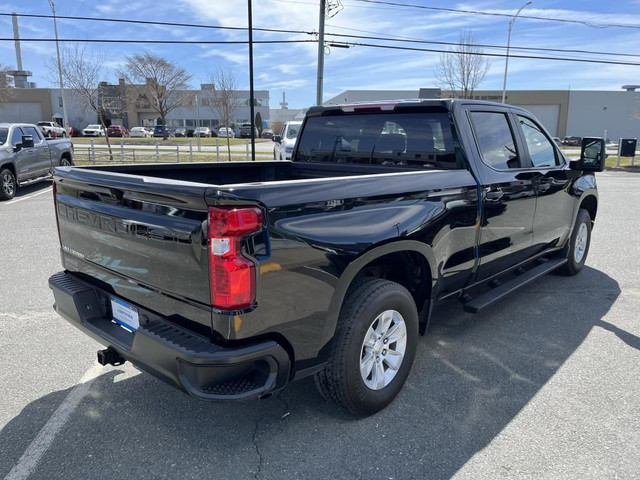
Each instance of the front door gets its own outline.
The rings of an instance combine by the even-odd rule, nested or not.
[[[50,149],[48,141],[41,137],[35,127],[26,126],[22,128],[26,135],[31,135],[34,141],[33,154],[34,157],[33,162],[32,176],[42,176],[48,174],[51,169]]]
[[[14,157],[16,170],[16,176],[19,181],[23,181],[28,179],[34,175],[34,169],[35,157],[33,148],[21,148],[18,152],[14,153]],[[21,127],[15,127],[12,134],[11,140],[11,144],[14,148],[22,144],[22,136],[25,134]]]
[[[520,114],[516,118],[529,161],[533,175],[537,200],[533,229],[534,248],[539,251],[563,243],[570,231],[575,203],[575,197],[571,196],[568,190],[570,186],[569,169],[564,158],[559,152],[557,147],[537,122],[530,117]]]

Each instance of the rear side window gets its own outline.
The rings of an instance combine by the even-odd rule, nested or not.
[[[300,140],[295,161],[367,164],[416,169],[451,169],[462,168],[462,155],[457,155],[451,120],[447,112],[435,112],[422,111],[405,113],[401,112],[361,113],[308,117]]]
[[[471,112],[470,116],[475,138],[483,163],[495,169],[502,170],[521,167],[514,137],[507,118],[504,113],[496,112]]]
[[[559,165],[558,157],[552,143],[543,132],[541,127],[532,120],[522,116],[517,116],[524,136],[530,159],[534,167],[549,167]]]

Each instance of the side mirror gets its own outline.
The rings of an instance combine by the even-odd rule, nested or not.
[[[576,162],[571,162],[574,169],[595,172],[601,172],[604,170],[606,157],[605,140],[601,138],[582,138],[580,159]]]
[[[276,143],[280,143],[281,141],[281,136],[279,135],[275,135],[272,137],[272,141]]]
[[[34,140],[32,135],[23,135],[22,138],[22,148],[33,148],[34,146]]]

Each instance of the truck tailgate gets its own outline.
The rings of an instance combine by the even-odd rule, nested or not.
[[[210,298],[206,235],[203,223],[207,219],[206,185],[200,184],[85,169],[57,168],[54,175],[56,207],[64,267],[69,271],[90,276],[110,286],[114,293],[159,313],[169,297],[202,311],[202,323],[206,323]]]

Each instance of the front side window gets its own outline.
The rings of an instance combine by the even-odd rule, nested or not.
[[[22,144],[22,140],[23,132],[20,127],[16,127],[13,131],[11,139],[11,142],[13,146],[17,146],[18,144]]]
[[[521,167],[514,137],[510,127],[506,114],[498,112],[471,112],[470,116],[477,144],[483,163],[495,169],[502,170]]]
[[[534,167],[549,167],[558,165],[558,157],[554,148],[551,142],[543,132],[541,128],[532,120],[522,116],[517,116],[524,136],[530,159]]]

